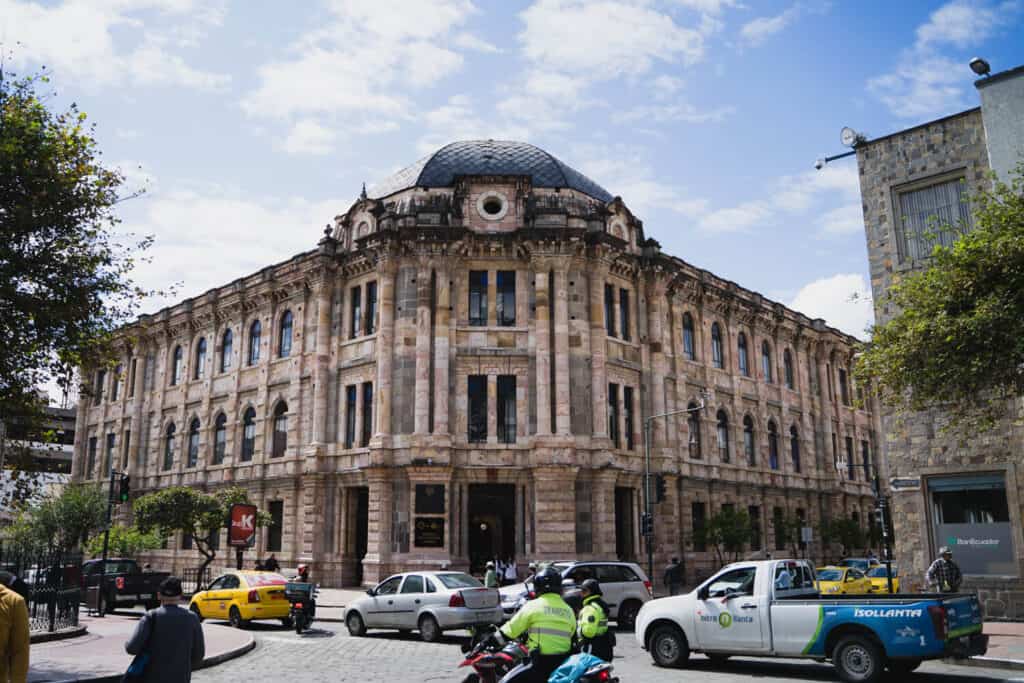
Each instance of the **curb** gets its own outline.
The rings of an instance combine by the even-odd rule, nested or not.
[[[1024,671],[1024,661],[1020,660],[996,658],[981,656],[977,656],[964,659],[943,659],[944,663],[960,666],[994,668]]]
[[[85,625],[80,625],[73,628],[59,631],[38,633],[30,636],[30,645],[38,644],[56,641],[78,637],[86,634],[89,631]]]

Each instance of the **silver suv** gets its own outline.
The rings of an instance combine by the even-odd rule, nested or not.
[[[596,561],[561,561],[550,564],[563,576],[563,590],[572,590],[589,578],[597,579],[601,587],[604,600],[610,608],[609,618],[616,621],[619,626],[626,629],[633,628],[636,616],[643,604],[652,599],[652,584],[638,564],[629,562]],[[502,587],[500,591],[505,618],[510,618],[531,595],[532,585],[520,583]]]

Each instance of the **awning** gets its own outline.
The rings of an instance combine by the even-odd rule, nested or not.
[[[944,477],[931,477],[927,479],[928,488],[932,491],[984,490],[1005,490],[1005,480],[1003,474],[986,474],[984,475],[971,475]]]

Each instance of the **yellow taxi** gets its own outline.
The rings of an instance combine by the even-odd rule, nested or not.
[[[209,585],[206,590],[196,593],[190,601],[189,609],[198,616],[201,622],[204,618],[227,619],[235,628],[244,628],[252,620],[280,619],[285,626],[290,626],[290,604],[285,596],[286,577],[273,572],[253,571],[231,571],[220,576]]]
[[[889,593],[886,568],[883,564],[882,566],[873,567],[867,572],[867,576],[872,583],[873,592],[880,593]],[[893,564],[892,568],[893,586],[894,592],[898,593],[900,589],[897,567]]]
[[[860,570],[852,567],[827,566],[817,568],[816,577],[819,592],[824,596],[831,594],[866,594],[872,591],[872,582]]]

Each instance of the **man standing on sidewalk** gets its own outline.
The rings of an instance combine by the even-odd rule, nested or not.
[[[954,593],[959,590],[962,580],[962,575],[958,566],[952,559],[953,555],[949,547],[942,547],[939,552],[940,557],[933,562],[927,571],[926,578],[928,585],[938,592],[947,593]]]
[[[25,601],[19,594],[12,590],[0,585],[0,683],[26,683],[29,664],[29,628],[28,613]]]
[[[197,616],[188,610],[181,607],[182,590],[181,581],[176,577],[169,577],[160,584],[158,595],[162,607],[147,612],[139,622],[131,638],[124,647],[129,654],[136,655],[146,651],[150,658],[143,677],[147,683],[188,683],[193,669],[202,663],[205,655],[205,644],[203,630]]]
[[[668,587],[670,596],[676,595],[680,592],[683,581],[683,572],[678,557],[673,557],[670,564],[667,567],[664,574],[663,583]]]

